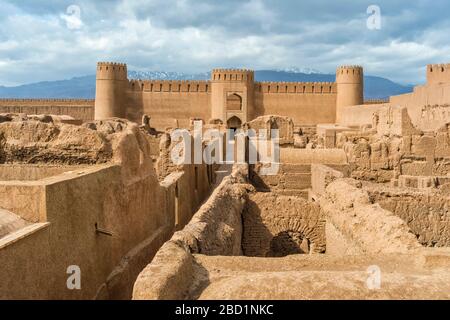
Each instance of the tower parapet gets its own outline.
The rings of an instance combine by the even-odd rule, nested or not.
[[[128,85],[127,70],[127,64],[108,62],[100,62],[97,64],[96,83],[95,112],[95,119],[98,120],[116,117],[124,118],[126,113],[125,110],[125,96]]]
[[[342,118],[342,109],[347,106],[360,105],[364,103],[363,89],[364,87],[364,80],[363,70],[362,66],[341,66],[337,68],[336,75],[337,92],[336,105],[336,122],[339,123]]]
[[[450,64],[431,64],[427,65],[427,84],[433,84],[450,83]]]
[[[253,82],[254,80],[254,72],[253,70],[243,69],[213,69],[211,75],[211,81],[222,82]]]

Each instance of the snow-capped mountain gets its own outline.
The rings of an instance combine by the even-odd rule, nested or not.
[[[0,98],[80,98],[93,99],[95,96],[95,75],[87,75],[66,80],[49,81],[33,83],[12,87],[8,87],[0,86]],[[335,81],[335,74],[324,74],[312,69],[289,68],[285,70],[259,70],[255,71],[255,77],[256,81],[265,81],[306,82],[331,82]],[[364,81],[365,85],[364,90],[364,95],[366,99],[385,98],[394,95],[410,92],[412,91],[412,86],[401,85],[384,78],[373,76],[365,76]],[[206,80],[210,79],[210,72],[192,74],[176,72],[152,71],[131,71],[127,72],[130,79],[151,79],[174,80]]]
[[[210,77],[210,73],[208,72],[196,74],[191,74],[176,72],[154,71],[128,71],[128,78],[130,79],[153,80],[153,79],[168,80],[208,80]]]

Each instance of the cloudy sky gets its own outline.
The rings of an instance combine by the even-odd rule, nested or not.
[[[398,1],[394,0],[351,1],[343,0],[221,0],[74,0],[68,1],[62,0],[0,0],[0,85],[14,85],[38,81],[64,79],[94,73],[97,60],[125,62],[134,70],[196,72],[207,71],[215,67],[244,67],[256,69],[273,69],[293,67],[316,69],[325,73],[333,73],[339,64],[363,64],[366,74],[384,76],[401,83],[419,83],[424,81],[424,66],[428,63],[450,62],[450,18],[450,2],[443,0]],[[381,29],[376,29],[376,15],[367,13],[368,5],[377,5],[381,11]]]

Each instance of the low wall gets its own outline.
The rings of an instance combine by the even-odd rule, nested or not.
[[[306,190],[311,187],[311,165],[307,164],[301,164],[279,163],[279,169],[276,175],[269,175],[261,174],[262,167],[259,164],[252,168],[251,173],[251,181],[259,191],[267,191],[271,190],[286,195],[293,195],[302,196],[306,198],[307,194]]]
[[[391,212],[381,208],[379,204],[373,204],[370,200],[368,192],[362,189],[360,183],[352,179],[339,179],[327,185],[325,194],[319,199],[319,203],[325,214],[327,222],[327,235],[327,254],[347,254],[349,250],[353,253],[360,253],[364,254],[375,253],[384,253],[407,252],[421,247],[415,236],[404,221],[396,216]]]
[[[241,255],[242,226],[241,217],[247,193],[252,187],[246,183],[248,173],[246,167],[235,166],[231,175],[224,178],[208,200],[196,213],[187,226],[181,231],[175,233],[171,239],[162,246],[151,263],[140,273],[135,283],[133,293],[133,299],[159,300],[164,299],[184,299],[191,295],[189,291],[193,285],[194,269],[192,254],[198,253],[208,255]]]
[[[308,164],[308,165],[316,163],[320,164],[335,165],[343,165],[347,164],[347,157],[345,153],[342,149],[308,149],[286,148],[280,148],[280,162],[284,164],[286,163],[293,164]]]
[[[420,190],[384,187],[370,184],[370,187],[366,188],[369,193],[371,200],[379,204],[383,209],[388,210],[406,222],[409,227],[416,236],[418,241],[424,246],[431,247],[450,247],[450,218],[447,213],[447,210],[450,206],[450,199],[447,193],[436,190]]]
[[[348,174],[348,167],[346,153],[341,149],[308,149],[280,148],[280,160],[278,172],[274,175],[267,175],[261,174],[263,166],[260,164],[253,166],[251,172],[251,180],[258,190],[265,191],[271,190],[287,195],[301,196],[308,199],[308,189],[312,187],[311,172],[311,166],[318,164],[324,164]]]
[[[342,172],[327,166],[318,164],[311,164],[311,179],[312,191],[316,196],[320,196],[324,194],[327,186],[336,179],[345,177],[347,175]]]
[[[344,107],[342,110],[342,116],[341,120],[340,125],[352,127],[358,127],[363,126],[372,125],[373,121],[373,114],[381,108],[381,107],[390,105],[388,103],[384,103],[380,104],[369,104],[350,106]]]
[[[28,181],[37,180],[56,175],[68,171],[76,170],[85,167],[83,166],[77,166],[45,165],[16,164],[0,164],[0,181],[15,181],[24,180]]]

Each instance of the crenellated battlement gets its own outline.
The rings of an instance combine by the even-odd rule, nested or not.
[[[362,81],[363,77],[363,70],[362,66],[354,65],[350,66],[341,66],[337,68],[336,73],[336,81],[353,83],[358,83]]]
[[[427,83],[430,84],[450,83],[450,64],[448,63],[446,64],[431,64],[427,65]]]
[[[210,81],[194,80],[138,80],[130,80],[129,85],[129,90],[133,91],[154,92],[201,92],[205,93],[211,91]]]
[[[253,70],[245,69],[213,69],[211,73],[211,81],[216,81],[214,82],[223,81],[228,81],[249,82],[253,82],[254,80],[254,72]]]
[[[44,106],[52,106],[57,105],[72,106],[70,105],[78,106],[82,105],[91,106],[94,104],[95,99],[78,99],[58,98],[54,99],[50,98],[35,99],[25,98],[0,98],[0,106],[16,106],[21,105]]]
[[[332,82],[255,82],[255,91],[265,93],[290,93],[305,94],[309,93],[320,94],[331,94],[337,92],[336,87],[336,83]]]
[[[97,79],[100,80],[127,80],[127,65],[123,63],[107,62],[98,62],[97,67]]]
[[[342,65],[337,67],[337,71],[340,71],[342,73],[347,71],[351,72],[349,71],[355,70],[355,72],[358,71],[363,71],[363,67],[360,65]]]
[[[102,62],[102,61],[97,63],[98,66],[111,66],[124,67],[128,66],[124,63],[112,62]]]

